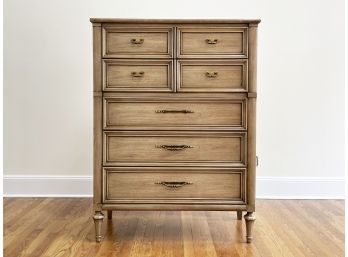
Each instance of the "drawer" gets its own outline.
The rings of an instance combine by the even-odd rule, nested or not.
[[[149,28],[143,27],[109,27],[107,26],[103,28],[103,58],[173,58],[173,27],[158,27],[160,28],[153,27]]]
[[[104,91],[139,91],[137,92],[145,91],[158,92],[169,91],[173,91],[174,82],[173,81],[173,60],[103,60],[103,85]]]
[[[143,98],[130,98],[104,97],[104,129],[127,130],[193,130],[197,129],[202,130],[241,130],[246,129],[246,98],[238,99],[216,99],[212,100],[176,98],[153,99],[153,97]]]
[[[181,202],[199,201],[203,202],[220,200],[221,201],[228,201],[238,203],[243,203],[245,199],[245,169],[208,168],[157,168],[151,167],[141,168],[111,167],[103,169],[103,202],[107,203],[124,202],[131,201],[132,203],[143,202],[166,203],[169,201],[180,203]]]
[[[248,92],[247,81],[247,60],[179,60],[177,63],[178,66],[177,91],[188,92]]]
[[[244,166],[246,153],[246,133],[220,132],[170,132],[157,131],[149,132],[145,131],[133,132],[132,131],[118,132],[104,131],[104,165],[116,165],[120,166],[129,165],[169,165],[173,164],[184,165],[188,164],[197,165],[210,164],[215,163],[228,164],[236,166]]]
[[[183,27],[177,29],[177,43],[178,47],[177,54],[177,58],[247,58],[247,27],[229,27],[203,28]]]

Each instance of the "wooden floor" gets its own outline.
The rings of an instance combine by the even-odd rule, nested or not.
[[[254,228],[254,242],[250,244],[245,244],[245,226],[244,221],[237,221],[235,212],[125,212],[115,212],[112,220],[104,219],[103,243],[94,243],[94,224],[91,218],[92,210],[92,199],[50,198],[5,198],[4,203],[4,257],[31,256],[35,257],[46,256],[64,257],[69,256],[93,257],[98,256],[109,257],[140,256],[167,257],[194,256],[199,257],[214,256],[253,256],[274,257],[289,256],[298,257],[305,256],[326,257],[344,256],[344,201],[338,200],[257,200],[256,220]]]

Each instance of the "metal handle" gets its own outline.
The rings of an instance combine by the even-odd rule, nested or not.
[[[131,43],[134,44],[143,44],[144,40],[145,39],[139,38],[141,39],[137,39],[133,38],[132,40],[131,38]]]
[[[154,147],[158,148],[162,148],[166,150],[173,151],[177,151],[182,150],[186,148],[193,148],[193,146],[187,145],[157,145]]]
[[[136,77],[143,77],[145,73],[144,71],[139,71],[141,72],[131,72],[131,76]]]
[[[217,44],[218,43],[218,39],[212,39],[214,40],[210,39],[206,39],[206,43],[209,44]]]
[[[175,181],[171,182],[165,181],[158,181],[160,182],[155,182],[155,184],[162,185],[166,187],[173,188],[177,188],[182,187],[186,185],[190,185],[194,184],[192,182],[180,181]]]
[[[154,112],[159,113],[194,113],[194,111],[188,110],[157,110]]]
[[[205,75],[210,78],[214,78],[218,76],[218,72],[206,72]]]

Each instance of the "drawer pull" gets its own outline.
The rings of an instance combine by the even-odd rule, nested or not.
[[[176,182],[178,181],[171,182],[163,181],[158,181],[160,182],[155,182],[155,184],[162,185],[166,187],[173,188],[177,188],[182,187],[186,185],[190,185],[194,184],[192,182],[180,181]]]
[[[141,72],[131,72],[131,76],[136,77],[143,77],[145,73],[144,71],[139,71]]]
[[[159,113],[194,113],[194,111],[188,110],[157,110],[154,112]]]
[[[177,151],[182,150],[186,148],[193,148],[193,146],[187,145],[156,145],[156,148],[162,148],[166,150],[173,151]]]
[[[131,43],[134,44],[143,44],[144,40],[145,39],[139,38],[141,39],[133,39],[135,38],[131,39]]]
[[[205,75],[210,78],[214,78],[218,76],[218,72],[206,72]]]
[[[209,44],[217,44],[218,43],[218,39],[212,39],[214,40],[210,39],[206,39],[206,43]]]

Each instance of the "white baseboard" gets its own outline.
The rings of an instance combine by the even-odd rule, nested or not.
[[[257,198],[268,199],[344,199],[344,178],[338,177],[257,177],[257,183],[256,192]],[[4,175],[4,196],[7,197],[92,197],[92,176],[17,176]]]
[[[257,198],[266,199],[345,199],[345,181],[343,177],[257,177],[256,188],[256,194]]]
[[[92,176],[32,176],[4,175],[4,196],[7,197],[92,197],[93,193],[93,180]]]

